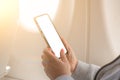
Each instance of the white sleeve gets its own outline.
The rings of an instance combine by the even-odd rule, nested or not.
[[[79,61],[77,65],[76,69],[73,73],[72,76],[74,79],[75,80],[81,80],[79,79],[84,80],[93,80],[96,73],[99,69],[99,67],[95,65],[91,64],[87,64],[83,62]]]
[[[79,61],[75,70],[72,75],[72,76],[67,75],[63,75],[56,78],[55,80],[94,80],[94,77],[96,73],[99,69],[101,67],[91,64],[87,64],[83,62]]]
[[[58,77],[54,80],[75,80],[69,75],[62,75]]]

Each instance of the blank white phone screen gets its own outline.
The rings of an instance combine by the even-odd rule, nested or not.
[[[54,26],[51,21],[48,15],[43,15],[36,18],[36,19],[38,27],[39,27],[43,34],[47,42],[51,48],[55,55],[55,56],[59,58],[60,57],[60,53],[61,49],[64,49],[64,52],[67,53],[67,51],[62,42],[57,32],[54,27]]]

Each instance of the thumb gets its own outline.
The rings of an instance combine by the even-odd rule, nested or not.
[[[64,49],[61,49],[60,56],[60,58],[63,62],[67,62],[67,58],[64,52]]]

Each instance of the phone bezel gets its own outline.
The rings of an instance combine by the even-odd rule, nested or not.
[[[47,40],[44,34],[39,26],[40,26],[38,22],[37,23],[37,18],[42,16],[46,15],[50,18],[49,19],[53,25],[55,29],[55,30],[57,33],[60,39],[63,44],[64,48],[65,46],[66,52],[65,54],[69,53],[68,52],[66,47],[61,39],[60,35],[57,30],[53,22],[48,14],[41,14],[43,15],[39,15],[35,17],[34,16],[34,21],[38,29],[41,34],[47,45],[47,46],[51,48],[50,45]],[[54,53],[53,50],[52,52]]]

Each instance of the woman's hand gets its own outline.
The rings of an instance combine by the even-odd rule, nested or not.
[[[42,63],[44,67],[44,70],[49,78],[52,80],[56,79],[58,76],[65,75],[71,75],[71,68],[68,60],[65,54],[64,55],[64,50],[62,49],[60,53],[60,59],[57,58],[52,52],[50,48],[46,48],[44,51],[44,54],[42,56]]]
[[[66,41],[62,38],[61,38],[63,43],[65,46],[67,50],[68,51],[66,55],[68,60],[71,67],[71,73],[73,73],[77,65],[78,61],[73,50],[69,44],[66,42],[68,41]]]

